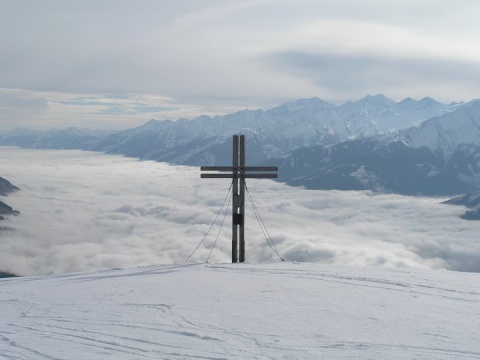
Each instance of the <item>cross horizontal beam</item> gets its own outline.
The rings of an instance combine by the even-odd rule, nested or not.
[[[234,167],[230,166],[201,166],[201,171],[217,171],[232,172],[234,171]]]
[[[201,174],[201,178],[236,178],[240,177],[245,178],[276,178],[279,176],[276,174],[245,174],[241,175],[227,174]]]
[[[202,166],[200,171],[213,171],[228,172],[232,172],[236,170],[240,170],[241,168],[234,169],[236,168],[229,166]],[[243,168],[244,171],[270,171],[275,172],[273,171],[278,171],[278,167],[248,167],[248,166]]]

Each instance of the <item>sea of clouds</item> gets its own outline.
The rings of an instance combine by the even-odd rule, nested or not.
[[[184,263],[206,234],[225,200],[230,184],[229,179],[200,179],[200,169],[82,151],[34,150],[0,146],[0,175],[23,190],[0,199],[21,212],[20,216],[8,218],[1,226],[9,229],[0,232],[0,270],[22,275],[35,275],[128,267],[142,265]],[[480,222],[462,220],[458,216],[466,210],[461,207],[441,205],[443,199],[419,198],[354,191],[314,191],[291,187],[269,180],[248,179],[248,188],[281,256],[289,261],[355,265],[443,269],[480,272]],[[188,262],[205,262],[211,253],[210,262],[229,262],[231,255],[231,219],[229,210],[223,228],[219,233],[223,212],[209,234]],[[280,261],[267,242],[254,214],[251,203],[246,203],[246,258],[248,262]],[[218,233],[218,241],[211,252]]]

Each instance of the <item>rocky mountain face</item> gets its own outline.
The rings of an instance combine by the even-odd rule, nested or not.
[[[0,178],[0,196],[6,196],[10,193],[20,190],[20,189],[12,184],[7,180],[1,177]],[[15,216],[20,214],[19,211],[14,210],[13,208],[2,201],[0,201],[0,221],[5,220],[5,216],[9,216],[13,215]],[[15,275],[8,272],[0,271],[0,278],[15,277]],[[5,230],[9,229],[1,226],[0,227],[0,233]]]
[[[343,142],[330,146],[319,146],[299,149],[284,157],[272,161],[280,168],[280,180],[292,185],[315,189],[370,190],[411,195],[453,195],[475,191],[480,188],[480,102],[473,102],[466,106],[459,107],[456,111],[427,120],[417,127],[413,127],[390,135],[383,135]]]
[[[4,196],[8,195],[8,194],[19,190],[20,189],[9,182],[9,181],[1,177],[0,178],[0,196]]]
[[[6,278],[15,277],[17,276],[8,272],[0,271],[0,278]]]
[[[470,220],[480,220],[480,191],[470,193],[462,196],[456,197],[450,200],[444,202],[444,204],[453,205],[462,205],[469,209],[461,216],[463,219]]]
[[[0,196],[7,196],[8,194],[19,190],[20,189],[9,182],[9,181],[1,177],[0,178]],[[0,201],[0,220],[4,220],[4,216],[9,215],[17,215],[20,213],[19,212],[15,210],[4,202]]]
[[[18,215],[19,213],[19,212],[13,209],[13,208],[1,201],[0,202],[0,220],[4,220],[4,216],[7,215]]]

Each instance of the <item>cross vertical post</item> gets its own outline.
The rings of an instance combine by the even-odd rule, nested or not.
[[[238,232],[237,228],[239,216],[238,205],[239,201],[238,190],[239,186],[238,179],[238,167],[239,149],[238,136],[234,134],[233,139],[233,166],[232,173],[233,177],[232,196],[232,263],[236,263],[238,260]]]
[[[245,211],[245,136],[241,134],[240,139],[240,163],[239,180],[240,184],[239,195],[239,212],[240,216],[239,233],[239,262],[245,262],[245,241],[244,237]]]
[[[202,173],[201,178],[232,178],[232,263],[241,262],[245,262],[245,233],[244,229],[245,219],[245,189],[246,187],[245,178],[277,178],[277,174],[265,174],[257,173],[262,171],[271,172],[279,171],[277,167],[246,167],[246,153],[245,149],[246,143],[245,135],[233,135],[233,147],[232,166],[202,166],[200,171],[215,171],[221,173]],[[223,174],[220,172],[229,172],[229,174]]]

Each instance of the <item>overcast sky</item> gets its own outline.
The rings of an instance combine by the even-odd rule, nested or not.
[[[81,151],[35,150],[0,147],[1,175],[23,190],[0,199],[20,211],[21,215],[4,220],[0,225],[14,230],[0,232],[0,271],[8,271],[21,275],[71,272],[143,265],[183,263],[201,241],[217,215],[228,193],[229,179],[200,179],[200,169],[132,159],[120,156]],[[317,191],[291,187],[269,180],[252,180],[248,182],[249,190],[273,240],[282,256],[289,261],[305,261],[332,264],[462,270],[480,272],[479,221],[467,221],[459,218],[466,208],[439,204],[441,199],[407,197],[398,195],[348,191]],[[206,262],[218,233],[218,241],[209,262],[229,262],[231,258],[231,212],[227,212],[224,228],[219,233],[223,212],[210,233],[189,262]],[[246,259],[251,262],[280,260],[268,246],[248,200],[246,207]]]
[[[52,0],[0,0],[0,133],[17,127],[60,128],[71,126],[94,128],[126,128],[142,124],[152,118],[165,119],[191,118],[203,114],[222,114],[244,109],[268,108],[303,97],[317,97],[336,103],[358,99],[368,94],[381,93],[396,100],[429,96],[445,102],[467,100],[480,97],[480,21],[480,2],[476,0],[297,0]]]

